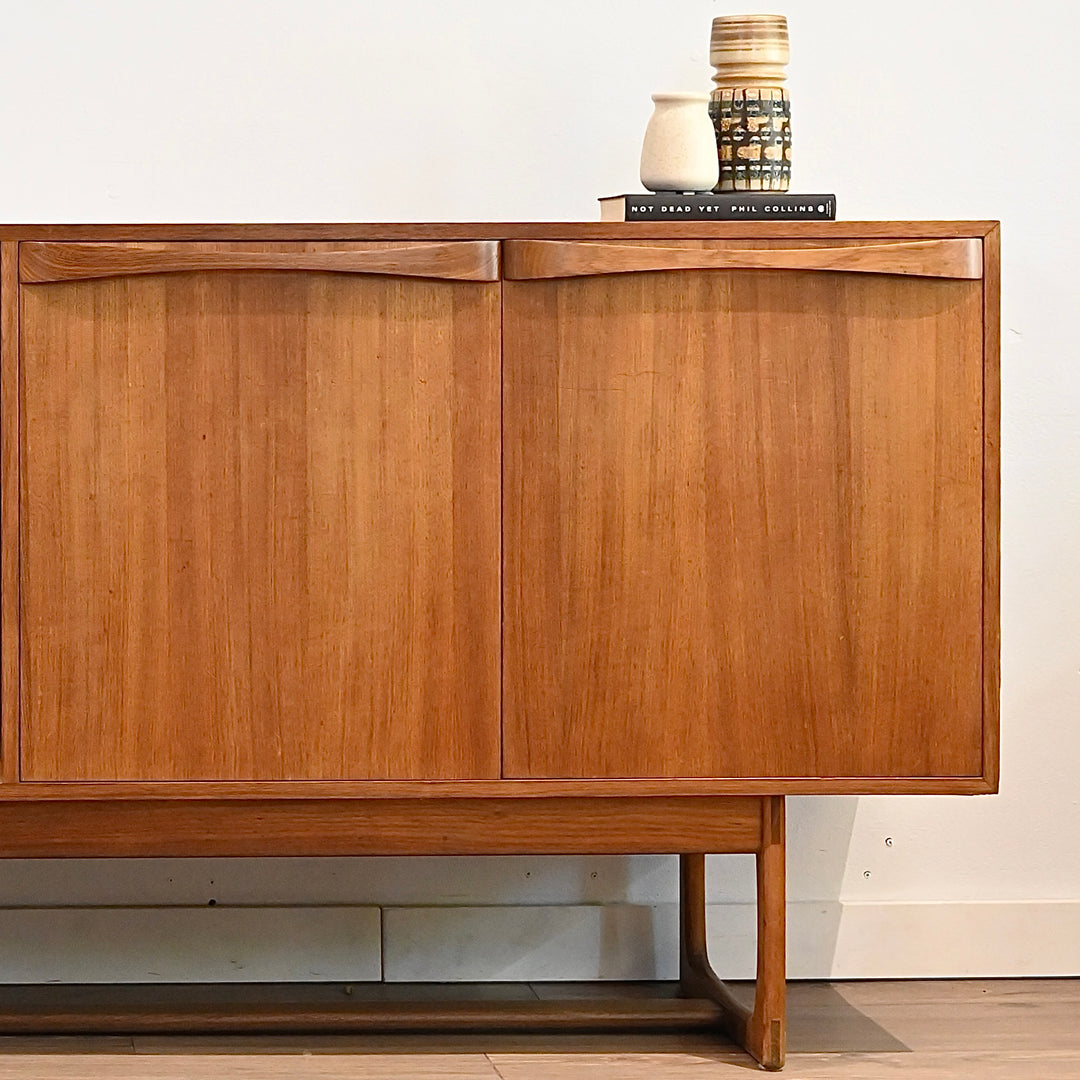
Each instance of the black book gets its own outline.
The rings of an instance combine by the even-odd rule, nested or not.
[[[835,220],[836,197],[832,194],[806,194],[749,192],[697,193],[658,192],[654,193],[629,194],[600,198],[602,221],[732,221],[826,221]]]

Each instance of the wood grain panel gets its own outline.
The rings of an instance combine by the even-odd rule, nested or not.
[[[591,779],[583,780],[533,779],[446,780],[287,780],[224,782],[219,781],[97,782],[37,782],[0,785],[0,804],[12,801],[106,801],[116,799],[216,800],[317,799],[368,799],[407,798],[416,800],[506,797],[522,798],[575,797],[620,798],[632,796],[724,796],[794,794],[988,794],[992,789],[980,775],[917,777],[762,777]]]
[[[504,495],[505,565],[504,772],[519,777],[800,777],[982,775],[982,288],[977,282],[765,270],[753,272],[686,271],[504,285]]]
[[[761,844],[760,799],[747,797],[661,798],[597,798],[409,800],[271,799],[230,802],[207,800],[155,800],[96,802],[11,802],[0,804],[0,857],[185,856],[316,856],[442,854],[568,854],[704,852],[754,852]]]
[[[33,780],[231,780],[497,777],[498,773],[498,415],[498,286],[306,273],[229,271],[22,286],[23,593],[22,778]]]
[[[0,242],[0,775],[4,784],[11,784],[18,779],[19,667],[18,605],[19,601],[19,482],[18,459],[19,415],[18,377],[19,361],[18,243]]]
[[[983,325],[984,347],[983,423],[985,434],[983,468],[984,502],[984,565],[983,596],[984,663],[983,670],[983,774],[992,791],[997,791],[999,783],[1000,670],[1000,393],[1000,229],[996,225],[984,239],[985,270],[983,284]]]
[[[35,283],[81,280],[122,275],[171,273],[195,270],[267,270],[378,274],[472,281],[496,281],[499,277],[498,243],[490,241],[427,242],[380,245],[353,245],[343,249],[304,250],[302,245],[281,246],[271,250],[235,245],[207,251],[186,243],[162,244],[23,243],[20,249],[20,281]]]
[[[800,269],[967,279],[980,279],[983,271],[982,244],[975,238],[956,239],[894,240],[809,246],[778,244],[765,247],[743,247],[721,244],[679,247],[675,243],[634,245],[596,242],[536,240],[508,240],[505,244],[505,276],[509,279],[538,279],[680,269]]]

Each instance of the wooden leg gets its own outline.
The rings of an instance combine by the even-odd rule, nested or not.
[[[763,798],[763,837],[761,850],[757,854],[757,974],[755,1002],[748,1035],[750,1052],[768,1069],[781,1069],[784,1063],[786,1047],[786,890],[785,803],[782,796]]]
[[[685,994],[710,998],[722,1008],[727,1032],[769,1071],[783,1068],[786,1042],[785,1031],[785,867],[784,798],[770,796],[762,799],[762,843],[757,855],[757,975],[754,1005],[752,1011],[738,1002],[712,969],[707,956],[705,917],[705,858],[703,854],[680,855],[680,981]]]

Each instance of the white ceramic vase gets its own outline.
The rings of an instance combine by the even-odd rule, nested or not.
[[[654,111],[646,129],[641,153],[640,178],[645,188],[654,191],[711,191],[719,180],[719,163],[714,127],[708,111],[709,94],[694,92],[653,93]]]

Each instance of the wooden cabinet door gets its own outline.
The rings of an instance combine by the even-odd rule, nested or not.
[[[504,300],[504,771],[515,777],[955,777],[981,775],[983,706],[983,305],[979,240],[918,243],[520,242],[506,245]]]
[[[495,777],[499,772],[499,288],[495,244],[23,244],[21,250],[21,557],[21,775],[24,780],[231,780]]]

